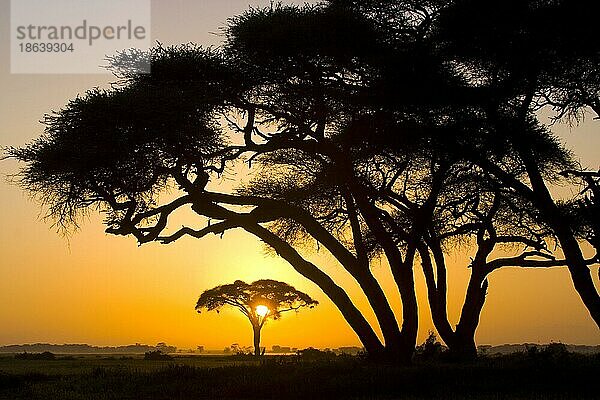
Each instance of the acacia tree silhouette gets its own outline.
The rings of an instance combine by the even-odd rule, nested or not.
[[[123,53],[111,59],[111,69],[121,79],[111,91],[92,90],[45,119],[46,134],[26,147],[8,149],[8,154],[26,163],[19,180],[23,187],[37,195],[61,227],[72,227],[80,213],[97,206],[106,214],[107,233],[135,236],[140,244],[156,241],[168,244],[184,236],[201,237],[241,228],[261,239],[304,276],[317,284],[338,308],[371,356],[409,362],[416,343],[418,316],[413,267],[420,257],[437,330],[448,345],[473,355],[475,331],[487,289],[487,273],[500,266],[551,266],[568,264],[576,286],[593,316],[597,292],[590,290],[589,261],[582,257],[573,225],[549,195],[546,183],[563,179],[559,172],[578,168],[566,150],[535,117],[533,98],[572,114],[593,100],[597,54],[576,45],[572,54],[565,50],[573,35],[568,29],[549,32],[540,24],[526,25],[528,20],[573,11],[565,1],[537,1],[513,8],[516,15],[505,22],[476,1],[332,1],[314,6],[277,6],[251,10],[230,20],[222,48],[206,49],[192,45],[153,48],[148,54],[153,70],[148,76],[129,72],[132,53]],[[453,331],[446,315],[445,257],[453,243],[464,237],[474,241],[477,251],[461,320]],[[314,241],[331,254],[358,283],[373,310],[382,333],[383,343],[341,286],[303,255],[303,245]],[[389,302],[369,267],[374,256],[386,258],[402,301],[402,326],[398,324]],[[533,80],[524,52],[513,60],[511,52],[517,36],[545,33],[552,34],[555,41],[526,40],[526,48],[544,45],[537,54],[561,54],[549,67],[540,61]],[[250,182],[226,193],[211,190],[219,174],[239,168],[243,162],[258,172]],[[169,229],[169,214],[185,206],[207,219],[207,226]],[[506,243],[527,246],[517,257],[489,260],[492,249]],[[554,260],[544,243],[555,236],[567,260]],[[167,188],[180,197],[162,204],[158,195]],[[475,12],[490,13],[491,24],[479,24]],[[584,82],[587,96],[572,88]],[[462,34],[463,25],[476,39]]]
[[[195,307],[199,313],[202,309],[219,311],[223,306],[231,306],[236,308],[248,318],[253,328],[254,356],[261,356],[260,344],[261,330],[268,319],[278,320],[283,312],[296,311],[303,307],[313,308],[319,303],[306,294],[283,282],[272,280],[258,280],[249,284],[238,280],[231,284],[221,285],[203,292],[200,296]]]
[[[186,235],[197,237],[241,227],[264,241],[303,275],[317,284],[338,307],[371,355],[378,357],[387,352],[372,328],[341,287],[315,265],[306,260],[292,245],[296,229],[286,238],[284,228],[292,222],[330,251],[361,285],[377,315],[390,355],[409,361],[416,338],[416,301],[412,279],[412,258],[405,263],[399,250],[389,240],[386,249],[394,259],[400,288],[405,298],[405,339],[401,334],[385,295],[369,269],[367,252],[361,249],[357,254],[343,244],[343,237],[335,234],[348,222],[343,211],[331,213],[325,209],[331,205],[343,205],[342,194],[353,201],[348,191],[357,185],[348,165],[352,166],[351,154],[345,154],[342,141],[325,132],[325,126],[343,121],[343,93],[335,93],[356,80],[352,76],[321,83],[323,77],[352,66],[354,59],[353,46],[346,39],[362,21],[359,16],[343,11],[308,6],[300,8],[278,6],[268,10],[252,10],[233,22],[228,41],[223,50],[206,50],[189,45],[169,48],[157,47],[150,54],[152,75],[134,75],[120,69],[120,58],[112,61],[123,85],[111,91],[92,91],[68,104],[61,112],[47,117],[47,134],[28,147],[9,151],[15,157],[28,163],[22,175],[21,184],[40,196],[61,227],[71,225],[79,212],[97,204],[107,213],[107,233],[135,236],[141,244],[154,240],[169,243]],[[289,168],[309,166],[293,185],[286,187],[256,183],[257,193],[246,194],[244,188],[233,194],[213,192],[206,187],[211,177],[223,172],[234,161],[250,153],[248,162],[261,163],[268,175],[281,177],[280,183],[287,186],[290,169],[272,164],[287,152],[298,160],[290,160]],[[187,204],[198,214],[220,222],[199,230],[185,227],[175,232],[166,231],[169,213]],[[261,48],[262,42],[251,40],[261,29],[281,29],[286,42],[295,40],[292,46],[274,43],[272,48]],[[216,119],[221,116],[229,120],[231,129],[243,136],[243,145],[227,145]],[[159,192],[169,186],[182,192],[181,196],[170,203],[157,206]],[[360,196],[361,209],[374,210],[365,194]],[[265,52],[271,55],[272,69],[260,64]],[[285,68],[275,68],[290,53],[295,55]],[[268,194],[278,187],[284,188],[281,196]],[[306,35],[314,35],[316,47],[306,40]],[[292,191],[309,194],[289,199]],[[360,39],[376,45],[362,31]],[[381,222],[376,218],[370,219],[381,231]],[[262,225],[269,222],[280,222],[269,229]],[[353,221],[358,241],[358,216]],[[310,66],[322,59],[323,63],[315,70]],[[325,89],[332,97],[326,104]],[[311,196],[324,203],[320,208]]]
[[[538,148],[548,144],[535,139],[546,128],[538,120],[536,112],[544,108],[555,110],[554,120],[582,118],[587,107],[599,115],[600,71],[600,53],[597,41],[592,39],[600,32],[590,15],[581,13],[581,6],[593,13],[599,10],[597,2],[575,1],[515,1],[485,3],[469,0],[456,1],[439,20],[439,36],[448,39],[446,52],[464,75],[477,78],[472,83],[486,93],[487,101],[480,106],[486,115],[486,125],[503,139],[505,148],[513,154],[513,161],[523,172],[518,176],[507,175],[507,165],[492,159],[485,159],[475,152],[464,149],[464,154],[490,173],[504,186],[510,188],[536,208],[545,222],[551,227],[565,257],[574,286],[597,325],[600,326],[600,295],[592,280],[589,265],[577,240],[577,227],[570,215],[551,194],[551,185],[562,182],[559,172],[569,168],[569,164],[548,165]],[[579,169],[578,165],[571,163],[573,169]],[[554,146],[558,152],[561,146]],[[597,255],[592,260],[598,262]]]

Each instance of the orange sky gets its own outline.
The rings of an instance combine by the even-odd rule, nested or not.
[[[336,347],[359,343],[338,312],[317,287],[301,277],[285,261],[266,254],[258,241],[243,232],[228,232],[222,239],[211,237],[202,240],[184,239],[168,246],[153,244],[137,247],[134,239],[104,235],[99,216],[93,214],[79,232],[68,241],[39,219],[41,209],[17,188],[6,183],[5,176],[16,171],[16,163],[4,160],[0,165],[0,220],[3,224],[0,235],[0,344],[42,342],[117,345],[138,342],[152,344],[162,341],[184,348],[206,347],[220,349],[234,342],[250,345],[252,328],[244,317],[236,311],[196,314],[193,308],[197,297],[204,289],[239,279],[250,281],[262,278],[283,280],[310,294],[321,303],[316,309],[285,315],[281,320],[265,325],[262,345]],[[488,297],[477,334],[479,344],[558,341],[586,344],[600,344],[600,333],[573,289],[567,271],[563,269],[527,271],[515,269],[505,269],[492,273]],[[38,122],[46,111],[59,108],[69,99],[93,86],[104,86],[112,79],[105,75],[11,75],[9,59],[9,0],[0,0],[0,88],[0,146],[25,144],[43,131]],[[214,34],[227,18],[245,8],[248,1],[194,0],[153,1],[153,38],[166,44],[193,41],[204,44],[217,44],[221,39]],[[600,123],[590,120],[572,129],[562,126],[555,128],[586,165],[596,169],[600,164],[600,136],[596,133]],[[450,314],[455,321],[462,301],[468,275],[465,256],[455,256],[449,272]],[[355,285],[328,255],[317,253],[310,257],[344,285],[360,307],[373,319]],[[421,271],[416,268],[421,313],[420,342],[432,325],[425,299],[425,291]],[[398,310],[399,300],[385,265],[376,264],[373,269]],[[254,1],[253,4],[266,4],[270,1]],[[597,283],[597,266],[594,275]]]

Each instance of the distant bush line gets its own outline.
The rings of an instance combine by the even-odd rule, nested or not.
[[[75,358],[71,356],[58,357],[53,353],[46,351],[41,353],[28,353],[26,352],[15,354],[14,358],[20,360],[74,360]]]

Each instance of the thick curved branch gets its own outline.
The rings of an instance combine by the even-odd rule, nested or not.
[[[537,250],[544,250],[546,247],[545,243],[541,240],[536,240],[517,235],[502,235],[495,238],[495,243],[507,243],[524,244],[525,246],[533,248]]]
[[[239,224],[229,220],[227,220],[211,225],[199,230],[195,230],[191,228],[187,227],[182,228],[173,234],[168,236],[160,236],[155,239],[163,244],[168,244],[173,242],[179,239],[184,236],[190,236],[198,239],[211,234],[216,234],[214,235],[223,234],[227,230],[237,228],[239,227]]]
[[[427,246],[422,244],[417,248],[421,259],[421,264],[425,278],[428,296],[428,300],[431,308],[432,318],[436,328],[442,339],[447,344],[452,342],[454,338],[454,332],[448,320],[446,305],[446,298],[447,294],[445,289],[445,278],[443,285],[436,284],[431,257]],[[439,272],[440,266],[437,267]]]
[[[354,247],[356,252],[356,256],[360,264],[365,268],[369,268],[369,263],[368,256],[364,241],[359,219],[354,201],[354,200],[349,193],[344,193],[344,198],[348,212],[348,217],[350,222],[351,228]]]
[[[147,243],[156,240],[162,231],[166,228],[169,216],[176,209],[186,204],[190,204],[193,200],[188,196],[183,196],[170,203],[145,212],[134,215],[135,203],[131,202],[128,206],[126,215],[119,221],[113,222],[118,226],[105,229],[106,233],[117,235],[126,235],[130,234],[134,235],[140,244]],[[158,215],[158,220],[153,226],[141,228],[136,226],[145,220]]]
[[[568,261],[563,259],[559,260],[550,259],[546,260],[532,259],[527,257],[540,256],[544,253],[532,252],[527,252],[515,257],[499,258],[486,263],[486,268],[488,273],[500,268],[505,267],[539,268],[547,268],[568,266]],[[600,262],[598,255],[584,261],[588,265],[592,265]]]

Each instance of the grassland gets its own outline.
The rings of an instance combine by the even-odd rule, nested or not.
[[[418,361],[410,367],[372,364],[358,358],[344,357],[322,360],[303,360],[292,357],[267,357],[261,362],[247,357],[217,356],[177,357],[169,361],[150,361],[137,357],[78,356],[53,360],[17,360],[10,356],[0,356],[0,399],[104,399],[335,399],[600,399],[598,380],[600,373],[600,357],[565,354],[541,357],[524,354],[489,357],[470,364],[452,364],[439,361]]]

